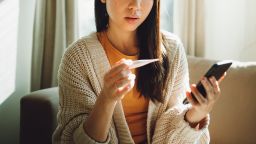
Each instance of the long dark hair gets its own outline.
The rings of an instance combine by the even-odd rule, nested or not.
[[[154,3],[150,13],[144,22],[138,27],[137,32],[137,37],[139,45],[139,59],[151,59],[156,58],[160,59],[160,62],[156,62],[145,66],[138,69],[137,74],[137,88],[140,93],[145,97],[150,99],[154,102],[157,101],[162,103],[164,99],[165,90],[167,86],[167,77],[169,70],[169,60],[166,54],[162,53],[161,46],[162,37],[160,33],[160,0],[154,0]],[[97,33],[106,30],[109,20],[106,9],[106,5],[99,0],[95,0],[95,17]]]

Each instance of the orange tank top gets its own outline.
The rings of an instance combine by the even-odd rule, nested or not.
[[[149,100],[143,97],[137,90],[136,86],[136,82],[135,85],[131,91],[126,94],[122,100],[122,104],[126,120],[130,130],[133,139],[136,144],[139,143],[144,143],[147,141],[146,128],[147,115],[148,107]],[[99,40],[103,47],[105,51],[111,66],[115,64],[115,63],[123,58],[127,59],[136,60],[138,59],[138,56],[131,56],[125,55],[113,47],[113,46],[108,39],[106,32],[101,32],[97,34]],[[131,71],[135,74],[136,74],[135,68]]]

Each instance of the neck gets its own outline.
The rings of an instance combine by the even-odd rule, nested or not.
[[[136,31],[128,32],[130,31],[121,31],[117,29],[109,27],[106,32],[108,38],[111,43],[114,47],[115,48],[121,52],[126,55],[136,55],[138,52],[138,46],[137,42]]]

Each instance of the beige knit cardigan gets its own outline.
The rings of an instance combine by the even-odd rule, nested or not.
[[[100,142],[97,142],[88,136],[83,129],[83,124],[91,111],[97,98],[103,87],[103,76],[111,68],[107,57],[104,50],[95,33],[81,39],[74,43],[68,48],[63,57],[60,65],[58,78],[59,82],[59,111],[57,117],[58,125],[53,135],[53,143],[59,143],[63,144],[67,143],[90,144],[97,144]],[[163,44],[161,47],[165,53],[170,57],[170,71],[168,75],[168,86],[165,95],[165,99],[164,104],[149,102],[147,118],[147,143],[160,144],[170,143],[175,144],[193,144],[200,143],[204,144],[210,141],[208,129],[209,117],[208,117],[205,126],[199,130],[196,130],[190,127],[188,123],[184,120],[184,116],[190,105],[183,105],[182,102],[185,97],[185,92],[189,87],[189,80],[187,60],[181,41],[175,36],[167,32],[162,32],[163,38]],[[105,143],[118,144],[116,143],[126,144],[130,144],[134,143],[127,124],[125,118],[121,102],[118,102],[115,108],[108,137]]]

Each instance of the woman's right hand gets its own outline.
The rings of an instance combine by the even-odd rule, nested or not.
[[[104,79],[104,86],[100,95],[101,99],[103,99],[108,102],[116,102],[122,99],[124,96],[126,94],[133,88],[135,81],[136,76],[131,71],[129,68],[129,64],[130,65],[132,61],[131,60],[127,60],[123,59],[119,61],[105,74]]]
[[[131,90],[134,85],[135,80],[135,76],[131,71],[128,66],[133,62],[130,60],[125,60],[123,59],[118,62],[105,74],[104,79],[104,83],[103,88],[98,98],[95,103],[93,108],[87,119],[84,123],[84,129],[88,136],[97,141],[102,142],[106,141],[107,139],[112,118],[116,103],[123,98],[125,94]],[[100,133],[98,132],[101,131]]]

